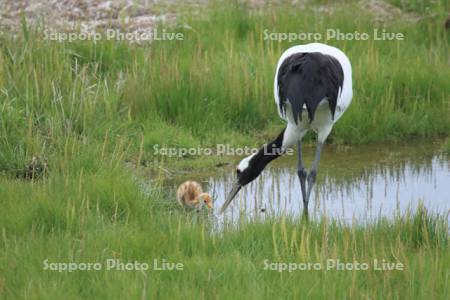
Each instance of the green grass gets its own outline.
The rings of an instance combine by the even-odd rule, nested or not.
[[[450,263],[447,216],[429,215],[423,208],[409,216],[390,221],[382,220],[368,226],[331,223],[324,219],[306,224],[296,220],[280,219],[259,223],[244,224],[237,230],[227,230],[221,234],[212,234],[208,222],[182,213],[167,200],[173,197],[160,188],[160,172],[168,167],[173,170],[210,167],[216,163],[229,162],[227,157],[211,157],[170,159],[153,155],[154,144],[181,147],[206,147],[221,143],[256,146],[274,136],[283,127],[273,102],[272,84],[277,58],[293,43],[264,40],[264,29],[275,32],[325,32],[326,28],[339,28],[343,31],[372,32],[375,26],[369,16],[352,3],[339,5],[338,11],[320,18],[311,10],[281,6],[253,13],[239,5],[214,5],[204,10],[202,18],[186,15],[181,18],[190,27],[176,26],[171,30],[184,33],[185,40],[177,42],[156,42],[148,47],[108,41],[63,43],[44,41],[41,29],[24,27],[15,39],[10,31],[0,33],[0,237],[0,298],[136,298],[144,296],[155,298],[300,298],[412,298],[445,299],[449,293],[448,280]],[[404,32],[405,41],[328,41],[346,52],[353,63],[354,102],[333,130],[330,142],[353,144],[404,140],[449,134],[450,94],[448,59],[450,37],[443,29],[442,8],[437,18],[427,18],[414,25],[397,21],[382,26],[389,31]],[[94,262],[116,257],[128,261],[150,261],[163,258],[185,264],[184,272],[85,272],[63,273],[42,271],[43,260],[57,261]],[[348,261],[371,262],[376,258],[402,262],[406,271],[320,271],[284,273],[263,270],[264,259],[283,262],[324,262],[328,257]],[[128,165],[152,171],[152,189],[148,195],[141,193]],[[39,179],[24,180],[33,156],[45,167]]]
[[[431,17],[436,16],[434,15],[439,14],[445,17],[450,9],[450,2],[446,1],[422,0],[388,0],[388,2],[400,8],[405,11],[409,12],[413,12],[422,14],[422,16]]]
[[[450,138],[448,138],[445,142],[443,146],[443,152],[449,154],[450,154]]]
[[[95,174],[84,173],[76,178],[66,178],[70,175],[53,176],[43,182],[31,184],[24,181],[10,180],[1,182],[0,196],[3,215],[0,222],[2,232],[0,262],[0,292],[9,299],[28,298],[56,299],[65,296],[71,298],[103,298],[108,299],[139,298],[143,293],[152,298],[213,298],[228,299],[293,298],[306,297],[315,299],[332,298],[364,298],[379,299],[392,298],[445,299],[449,293],[448,278],[450,259],[447,218],[428,214],[424,207],[410,215],[389,221],[381,219],[372,225],[348,225],[331,222],[324,219],[306,224],[288,219],[242,224],[239,230],[230,229],[220,234],[212,234],[210,222],[197,216],[187,215],[164,201],[165,193],[156,187],[146,196],[140,193],[130,175],[105,165],[102,172]],[[342,262],[355,262],[366,263],[371,267],[365,271],[341,271],[333,270],[281,272],[264,269],[266,259],[270,262],[298,263],[307,262],[320,263],[325,268],[328,259],[338,259]],[[156,259],[184,263],[184,271],[106,271],[106,259],[115,258],[124,262],[133,261],[152,263]],[[105,267],[100,271],[59,272],[43,270],[45,258],[50,262],[100,262]],[[378,271],[373,269],[373,259],[402,263],[406,268],[402,271]]]
[[[213,6],[205,10],[203,18],[184,16],[181,21],[189,25],[191,29],[181,26],[170,29],[184,34],[184,41],[156,42],[150,46],[141,47],[113,41],[60,43],[44,40],[41,30],[25,27],[15,40],[7,31],[0,36],[0,150],[0,170],[10,175],[34,155],[50,158],[49,165],[56,165],[52,157],[60,157],[69,140],[76,139],[94,148],[103,145],[106,136],[113,146],[120,140],[129,144],[127,157],[153,159],[153,145],[193,147],[225,143],[256,146],[275,134],[283,125],[278,116],[273,100],[273,75],[278,56],[287,48],[302,41],[287,42],[264,40],[264,30],[271,32],[318,32],[324,35],[327,28],[337,28],[344,32],[367,32],[372,34],[374,28],[384,28],[388,31],[404,33],[404,41],[327,41],[347,52],[353,64],[354,102],[331,134],[330,141],[338,143],[362,143],[408,139],[433,135],[448,135],[450,124],[449,83],[450,69],[442,67],[448,64],[449,43],[447,34],[442,27],[443,18],[425,19],[413,24],[397,21],[384,25],[375,25],[365,12],[353,13],[357,8],[356,4],[341,5],[333,14],[319,18],[308,8],[301,10],[282,6],[256,13],[237,5]]]

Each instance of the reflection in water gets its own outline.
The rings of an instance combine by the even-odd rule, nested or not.
[[[365,222],[381,216],[391,218],[397,213],[403,213],[410,208],[414,210],[420,201],[431,211],[446,214],[450,209],[450,162],[447,157],[436,152],[436,145],[428,146],[380,145],[343,148],[327,146],[319,168],[318,179],[311,196],[309,207],[310,216],[314,218],[322,215],[339,220]],[[295,156],[283,158],[269,166],[259,178],[241,190],[237,197],[222,216],[218,212],[228,193],[235,177],[233,170],[227,169],[220,174],[205,179],[208,186],[207,190],[213,193],[215,214],[220,223],[235,223],[240,217],[248,220],[273,216],[300,216],[303,208],[300,190],[300,186],[296,173],[296,161]],[[308,149],[306,156],[313,158],[313,149]]]

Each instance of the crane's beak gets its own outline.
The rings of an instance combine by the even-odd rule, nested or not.
[[[236,195],[240,190],[242,187],[243,186],[236,182],[229,194],[227,198],[220,211],[222,213],[224,212]]]

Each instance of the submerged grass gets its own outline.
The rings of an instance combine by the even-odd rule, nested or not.
[[[450,263],[447,217],[431,216],[424,210],[393,221],[383,220],[368,226],[331,223],[325,219],[307,224],[287,219],[242,225],[240,229],[211,235],[208,223],[178,211],[166,199],[171,198],[155,185],[147,194],[141,193],[126,164],[151,166],[160,171],[167,166],[184,167],[195,164],[208,167],[226,158],[203,158],[199,161],[167,159],[154,155],[155,145],[181,147],[212,146],[217,143],[256,146],[282,128],[272,98],[272,83],[275,64],[280,54],[293,43],[264,40],[264,32],[326,32],[327,28],[373,33],[375,26],[368,15],[351,2],[328,15],[318,14],[312,7],[302,10],[283,6],[251,12],[239,4],[215,4],[205,9],[202,18],[185,15],[181,21],[190,25],[172,28],[186,36],[182,42],[155,42],[147,47],[112,41],[60,43],[44,40],[42,30],[24,27],[17,38],[7,32],[0,33],[0,204],[2,208],[0,252],[0,296],[7,298],[181,298],[357,298],[446,298]],[[448,64],[449,42],[440,19],[427,19],[408,25],[397,20],[384,26],[385,30],[405,33],[405,41],[328,41],[347,52],[353,64],[355,93],[353,104],[333,131],[332,140],[338,143],[362,143],[448,134],[450,127],[449,113],[450,71]],[[154,258],[184,263],[183,272],[96,271],[65,273],[43,271],[43,260],[54,262],[103,262],[109,258],[152,263]],[[371,263],[377,258],[404,263],[405,271],[299,271],[290,273],[264,270],[264,260],[284,262],[325,262],[330,258]],[[41,177],[27,180],[25,174],[36,161],[47,166]]]

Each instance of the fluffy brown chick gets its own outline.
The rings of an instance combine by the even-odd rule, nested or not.
[[[212,198],[208,193],[204,193],[201,186],[198,182],[194,181],[186,181],[179,186],[177,190],[177,199],[179,203],[183,206],[187,208],[196,209],[200,209],[205,204],[210,210],[212,207]]]

